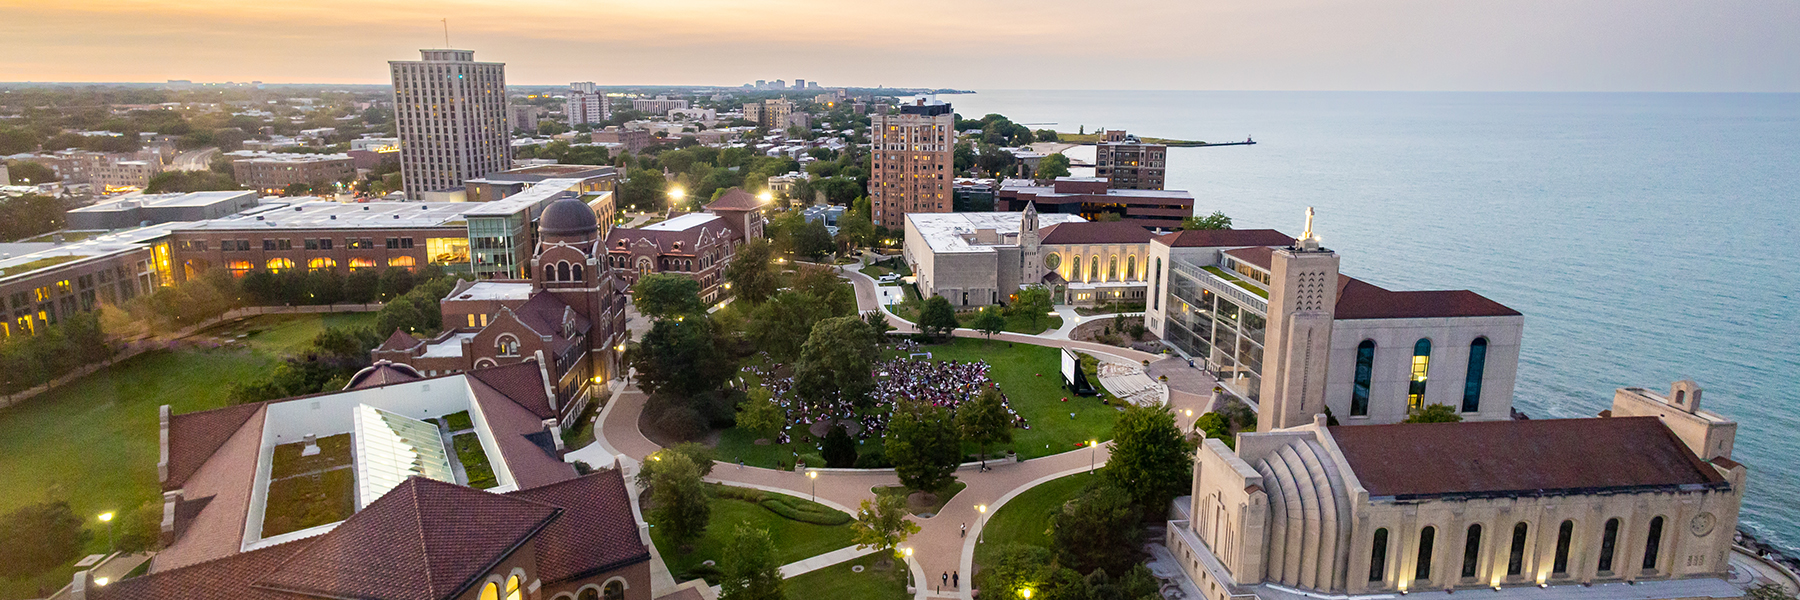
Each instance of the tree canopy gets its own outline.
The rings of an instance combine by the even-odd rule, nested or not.
[[[0,516],[0,535],[12,543],[0,544],[0,577],[19,579],[43,573],[70,563],[79,558],[90,533],[82,527],[84,520],[76,515],[68,503],[63,500],[26,505]]]
[[[631,290],[633,303],[642,314],[659,320],[704,315],[706,308],[700,297],[700,286],[696,280],[681,275],[665,273],[651,273],[641,277]]]
[[[647,519],[652,525],[661,529],[678,545],[686,545],[698,539],[707,526],[710,515],[710,507],[698,469],[692,460],[683,454],[670,452],[657,454],[653,461],[661,463],[657,466],[651,479],[651,508]]]
[[[1076,499],[1062,506],[1051,518],[1052,541],[1058,552],[1058,563],[1082,573],[1102,569],[1114,572],[1123,572],[1136,562],[1141,528],[1139,521],[1140,513],[1131,496],[1125,489],[1110,485],[1101,485],[1088,490]]]
[[[903,400],[894,409],[885,440],[885,456],[894,466],[896,474],[902,483],[915,490],[932,491],[940,489],[954,480],[953,474],[961,459],[961,441],[951,417],[945,408],[922,402]]]
[[[947,299],[941,296],[933,296],[926,301],[920,312],[918,325],[922,332],[935,338],[943,338],[951,334],[959,326],[954,310]]]
[[[1449,423],[1460,422],[1464,419],[1457,413],[1455,408],[1442,404],[1432,404],[1420,409],[1412,411],[1403,422],[1408,423]]]
[[[821,407],[836,406],[845,403],[860,407],[867,405],[876,384],[872,374],[876,345],[871,331],[858,316],[842,316],[822,320],[814,325],[795,366],[794,389],[802,401]]]
[[[959,406],[955,416],[956,423],[963,439],[976,443],[981,449],[984,465],[989,444],[1011,442],[1014,425],[1011,417],[1007,412],[1000,392],[997,387],[988,386],[975,399]]]
[[[1127,491],[1138,506],[1154,511],[1163,510],[1172,499],[1188,490],[1191,482],[1194,447],[1189,443],[1176,425],[1172,414],[1163,408],[1129,407],[1119,418],[1114,427],[1113,447],[1104,472],[1105,480],[1114,486]]]
[[[736,364],[720,347],[715,328],[709,319],[697,317],[680,320],[660,320],[655,322],[632,353],[632,366],[638,373],[640,387],[650,394],[666,392],[685,397],[719,389],[736,373]]]
[[[1054,179],[1060,177],[1068,177],[1070,173],[1070,162],[1067,156],[1060,153],[1053,153],[1046,156],[1039,161],[1035,178],[1040,179]]]
[[[1038,327],[1041,320],[1047,318],[1049,312],[1053,310],[1051,291],[1046,287],[1039,285],[1032,285],[1020,289],[1017,293],[1017,298],[1009,308],[1014,314],[1022,315],[1027,318],[1032,328]]]
[[[873,500],[862,500],[855,519],[851,526],[858,549],[872,548],[889,556],[894,556],[894,551],[911,535],[919,532],[921,527],[906,518],[905,497],[898,495],[882,495]]]
[[[745,244],[737,250],[736,255],[726,267],[724,277],[732,286],[731,292],[737,298],[752,305],[761,304],[776,293],[780,286],[779,273],[774,270],[772,264],[772,248],[768,240],[759,238]]]
[[[726,549],[720,580],[720,600],[782,600],[786,599],[785,582],[780,572],[781,563],[777,555],[775,546],[768,530],[754,527],[746,523],[738,525]]]
[[[1232,219],[1221,211],[1216,211],[1205,217],[1195,215],[1184,218],[1180,229],[1187,230],[1223,230],[1232,228]]]

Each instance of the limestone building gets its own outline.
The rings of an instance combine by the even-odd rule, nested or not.
[[[1433,404],[1449,405],[1466,420],[1509,419],[1524,319],[1519,312],[1469,290],[1392,291],[1339,273],[1339,255],[1320,245],[1312,234],[1310,215],[1307,230],[1298,241],[1273,230],[1182,231],[1155,238],[1148,247],[1152,275],[1145,325],[1177,351],[1218,375],[1224,388],[1260,407],[1259,426],[1267,430],[1307,424],[1313,414],[1327,409],[1344,424],[1398,423],[1412,412]]]
[[[1121,222],[1089,222],[1076,215],[1056,214],[1041,215],[1030,204],[1021,212],[907,214],[904,254],[916,275],[921,295],[943,296],[956,306],[977,306],[1009,302],[1020,288],[1037,285],[1048,287],[1057,303],[1091,305],[1103,303],[1145,301],[1149,276],[1149,243],[1156,235],[1139,225]]]
[[[1322,411],[1299,415],[1309,422],[1272,431],[1239,434],[1234,449],[1218,439],[1207,439],[1195,459],[1192,496],[1170,524],[1167,544],[1207,598],[1317,598],[1480,589],[1503,598],[1571,597],[1592,594],[1645,599],[1735,597],[1740,593],[1725,581],[1747,470],[1730,458],[1736,423],[1700,407],[1701,389],[1683,380],[1666,395],[1640,388],[1622,388],[1600,418],[1328,427]],[[1627,584],[1611,593],[1575,587]]]

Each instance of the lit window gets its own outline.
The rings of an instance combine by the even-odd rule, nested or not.
[[[505,600],[522,600],[522,596],[521,583],[520,579],[516,574],[507,579]]]
[[[1411,365],[1411,378],[1409,387],[1408,406],[1409,411],[1423,409],[1426,384],[1429,370],[1431,343],[1429,339],[1421,339],[1416,342]]]

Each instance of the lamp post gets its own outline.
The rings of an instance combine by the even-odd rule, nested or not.
[[[816,482],[818,475],[817,471],[809,471],[807,473],[808,478],[811,480],[812,500],[816,503]]]
[[[1090,440],[1090,474],[1095,470],[1095,465],[1097,461],[1097,440]]]
[[[904,558],[902,567],[907,575],[907,588],[909,591],[914,589],[915,585],[910,567],[911,559],[914,550],[910,547],[904,547],[900,549]]]
[[[667,193],[671,202],[671,210],[685,198],[685,190],[678,186],[669,189]]]
[[[116,552],[116,544],[114,536],[112,522],[115,515],[113,512],[107,512],[99,515],[98,519],[102,522],[106,523],[108,528],[109,546],[109,552]]]

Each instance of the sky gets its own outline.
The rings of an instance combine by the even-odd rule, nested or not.
[[[452,47],[475,50],[477,60],[505,62],[510,85],[592,81],[605,85],[737,85],[760,79],[805,79],[825,85],[1012,89],[1598,91],[1800,92],[1800,0],[504,0],[395,1],[391,0],[0,0],[0,81],[156,82],[171,79],[289,83],[388,83],[386,60],[417,60],[419,48],[443,47],[446,18]]]

